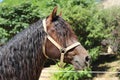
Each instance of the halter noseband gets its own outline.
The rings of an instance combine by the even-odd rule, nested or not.
[[[43,24],[44,30],[47,34],[46,38],[45,36],[45,41],[43,47],[43,53],[46,58],[50,58],[46,55],[45,48],[46,39],[50,40],[59,50],[61,54],[60,61],[60,66],[63,67],[63,62],[65,53],[66,53],[70,50],[80,45],[80,43],[79,42],[75,42],[75,43],[71,45],[66,48],[65,48],[61,46],[48,34],[46,26],[46,19],[43,19]]]

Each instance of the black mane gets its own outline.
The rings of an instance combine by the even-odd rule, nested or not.
[[[42,20],[39,20],[39,21],[33,24],[28,28],[19,33],[14,37],[5,45],[1,47],[0,48],[0,80],[37,80],[38,76],[39,77],[38,73],[40,65],[38,65],[42,63],[40,59],[40,56],[42,52],[42,45],[44,40],[45,34],[42,23]],[[36,78],[33,78],[34,77]]]

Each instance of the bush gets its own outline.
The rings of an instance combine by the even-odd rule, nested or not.
[[[92,77],[90,73],[90,69],[89,68],[84,70],[85,71],[75,71],[72,65],[67,65],[64,69],[62,68],[58,68],[58,72],[54,73],[53,77],[51,77],[51,80],[82,80],[80,79],[84,80],[83,79],[91,78]],[[57,64],[56,67],[58,66]],[[60,72],[59,73],[59,71],[60,71]]]
[[[9,39],[7,38],[9,35],[5,29],[1,28],[0,29],[0,46],[4,44],[6,40],[7,41]]]
[[[5,42],[12,37],[17,33],[18,33],[25,28],[29,26],[28,25],[33,23],[39,19],[40,19],[40,18],[42,14],[37,10],[37,6],[33,6],[30,2],[25,2],[27,3],[23,3],[17,6],[13,6],[9,7],[7,5],[1,6],[0,11],[0,32],[3,32],[4,30],[4,33],[0,34],[0,36],[1,34],[0,39],[2,39],[0,42],[1,43]]]
[[[113,7],[109,9],[102,10],[103,14],[101,14],[100,19],[101,17],[103,24],[104,22],[104,26],[110,28],[107,30],[111,30],[107,33],[111,36],[107,37],[106,38],[103,42],[103,45],[107,47],[109,44],[111,46],[114,53],[116,53],[120,54],[120,27],[119,29],[120,25],[120,10],[119,6],[117,7]]]

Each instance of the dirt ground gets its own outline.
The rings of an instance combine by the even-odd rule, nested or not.
[[[51,80],[51,76],[53,75],[54,71],[56,71],[58,69],[54,67],[56,66],[53,65],[52,66],[44,68],[42,71],[41,75],[39,79],[40,80]]]
[[[113,7],[114,6],[120,6],[120,0],[103,0],[102,2],[102,6],[104,9]]]
[[[97,62],[93,64],[93,69],[91,70],[96,71],[105,71],[105,73],[101,73],[93,74],[93,80],[120,80],[120,57],[119,57],[115,55],[103,55],[96,61]]]

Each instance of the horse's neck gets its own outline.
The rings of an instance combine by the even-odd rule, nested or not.
[[[46,59],[45,58],[42,52],[42,46],[44,39],[45,34],[42,30],[42,28],[38,26],[39,27],[35,26],[36,27],[32,26],[31,29],[29,29],[20,33],[13,38],[3,47],[2,46],[1,53],[2,55],[0,60],[1,60],[3,64],[1,65],[0,66],[0,71],[3,67],[2,71],[3,69],[5,73],[1,73],[1,71],[0,74],[3,74],[0,76],[4,78],[0,80],[15,80],[13,79],[20,80],[37,80],[39,77],[43,67]],[[5,66],[9,66],[9,67],[11,71],[11,72],[6,69]],[[5,76],[8,74],[10,74],[12,77],[9,78]]]
[[[8,55],[4,55],[0,56],[2,57],[0,60],[2,59],[2,63],[5,63],[1,65],[0,68],[2,67],[5,73],[1,73],[0,71],[0,74],[2,74],[3,79],[0,80],[8,79],[7,78],[6,76],[5,78],[6,73],[13,75],[11,76],[13,77],[9,78],[9,80],[13,80],[14,77],[16,80],[37,80],[39,77],[43,68],[44,64],[46,59],[42,53],[41,49],[39,52],[34,53],[30,52],[29,54],[29,49],[27,54],[26,50],[27,52],[26,48],[25,51],[23,48],[23,50],[21,49],[16,52],[16,48],[14,46],[10,48],[12,49],[10,50],[5,48],[4,51],[3,49],[1,53],[0,51],[0,54],[5,54],[3,53],[10,52],[6,54]],[[15,73],[12,73],[8,72],[6,68],[3,66],[6,66],[4,65],[9,66],[10,70],[13,71],[15,70]],[[10,58],[10,62],[9,60]],[[8,51],[5,51],[6,50]],[[23,51],[25,52],[22,52]],[[18,66],[15,66],[16,65]]]
[[[36,64],[37,66],[38,67],[39,67],[37,71],[39,71],[37,77],[38,75],[37,80],[39,76],[40,77],[42,70],[44,66],[44,64],[46,60],[43,54],[42,56],[41,54],[42,58],[40,58],[40,64]]]
[[[37,62],[39,63],[35,65],[39,68],[41,74],[41,72],[44,66],[44,64],[46,60],[45,56],[43,55],[45,54],[41,54],[40,57],[37,58],[41,60],[37,60],[41,62]]]

